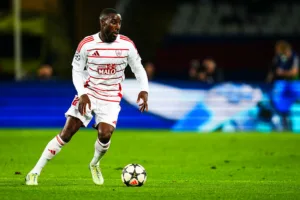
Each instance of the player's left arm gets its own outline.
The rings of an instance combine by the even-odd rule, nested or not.
[[[299,71],[299,60],[298,56],[295,56],[293,60],[293,64],[291,69],[289,70],[287,70],[283,71],[283,75],[287,77],[293,77],[297,76],[297,75]]]
[[[129,65],[137,80],[140,86],[141,91],[138,96],[137,101],[138,104],[141,100],[143,101],[139,104],[140,108],[139,108],[141,112],[146,111],[144,110],[148,111],[148,90],[149,92],[148,80],[146,72],[141,62],[141,59],[136,48],[135,49],[134,45],[131,45],[131,47],[129,50],[128,61]]]

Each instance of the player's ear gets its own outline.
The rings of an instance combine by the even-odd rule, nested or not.
[[[103,18],[101,19],[100,20],[100,27],[105,27],[106,25],[105,19]]]

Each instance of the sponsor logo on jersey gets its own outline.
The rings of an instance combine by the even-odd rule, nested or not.
[[[96,51],[92,54],[93,55],[91,56],[100,57],[100,55],[98,51]]]
[[[105,65],[102,65],[98,67],[98,73],[102,75],[112,75],[116,73],[116,64],[109,64]]]

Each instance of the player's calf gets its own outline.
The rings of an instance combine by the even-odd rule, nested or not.
[[[114,131],[114,127],[108,124],[104,123],[100,123],[98,127],[98,137],[99,141],[103,143],[104,144],[108,143],[110,141],[113,131]]]
[[[104,179],[100,169],[100,161],[101,159],[105,154],[109,148],[110,146],[110,140],[108,143],[104,144],[98,139],[97,139],[94,146],[95,146],[95,150],[94,155],[91,162],[90,161],[89,169],[90,169],[93,181],[96,185],[101,185],[104,183]]]
[[[65,143],[61,138],[59,135],[56,135],[47,145],[42,154],[40,158],[33,169],[31,170],[29,174],[40,174],[43,168],[49,160],[50,160],[61,151],[61,149],[65,144]]]
[[[112,125],[101,123],[97,126],[98,133],[98,137],[96,141],[94,146],[95,148],[94,156],[91,162],[89,167],[91,172],[92,178],[94,183],[98,185],[102,185],[104,183],[104,179],[101,172],[100,167],[100,162],[101,158],[105,155],[110,146],[110,141],[112,133],[114,129],[114,127],[110,126]]]

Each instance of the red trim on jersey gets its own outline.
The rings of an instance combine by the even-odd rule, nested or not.
[[[90,66],[89,69],[93,71],[97,72],[99,71],[92,69]]]
[[[117,79],[119,79],[123,77],[123,75],[119,77],[111,78],[100,78],[94,77],[90,75],[91,78],[104,80]]]
[[[118,72],[124,71],[126,67],[120,70],[116,70],[116,74]]]
[[[100,64],[90,62],[87,62],[87,64],[100,65],[102,64]]]
[[[88,86],[90,85],[88,84],[90,81],[90,77],[89,77],[84,85],[85,88]]]
[[[107,84],[99,83],[95,83],[89,79],[91,78],[89,75],[88,81],[94,84],[95,85],[99,85],[97,84],[108,86],[119,85],[117,84]]]
[[[96,97],[93,95],[89,93],[86,94],[89,95],[97,99],[110,102],[118,102],[118,103],[121,101],[111,100],[107,99],[103,99]]]
[[[137,49],[134,43],[131,39],[126,36],[122,35],[120,35],[120,39],[123,40],[127,41],[131,43],[132,43],[135,48],[136,49]]]
[[[122,87],[120,83],[119,84],[119,89],[120,93],[119,91],[118,95],[121,99],[123,95],[122,96],[121,90],[122,92]]]
[[[109,97],[121,97],[118,95],[107,95],[101,94],[95,90],[91,88],[87,88],[102,96]]]
[[[91,78],[89,77],[88,77],[88,81],[92,83],[94,85],[98,85],[89,79]],[[90,86],[89,84],[88,86]]]
[[[99,50],[127,50],[127,51],[130,49],[126,48],[128,49],[124,48],[92,48],[94,49],[89,49],[86,51],[90,52],[88,51]]]
[[[108,86],[119,85],[117,84],[109,84],[97,83],[96,86],[98,84]]]
[[[115,42],[111,42],[114,43],[120,43],[117,41],[113,41]],[[105,42],[96,42],[99,43],[107,43]]]
[[[102,91],[106,91],[104,92],[109,91],[120,91],[118,90],[104,90],[94,87],[90,87],[96,90]]]
[[[85,38],[79,43],[79,44],[76,51],[79,52],[80,52],[81,49],[83,45],[94,40],[93,36],[89,36]]]
[[[125,58],[129,56],[88,56],[86,57],[99,58]]]
[[[120,33],[120,38],[130,40],[130,41],[132,40],[128,37],[124,35],[121,35]]]
[[[100,64],[102,63],[96,64],[98,63],[87,62],[87,64],[100,65],[107,65],[105,64]],[[108,64],[113,64],[118,65],[127,64],[124,62],[120,63],[119,64],[117,63],[110,63]]]

